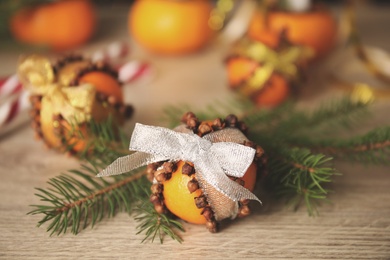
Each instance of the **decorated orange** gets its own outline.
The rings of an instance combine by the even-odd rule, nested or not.
[[[194,52],[200,49],[209,43],[212,37],[213,32],[208,23],[212,6],[211,1],[207,0],[188,0],[184,1],[178,0],[137,0],[130,9],[128,23],[130,33],[138,43],[146,49],[154,53],[172,55],[184,54]]]
[[[271,11],[267,12],[265,17],[264,12],[257,10],[251,20],[248,30],[248,36],[256,40],[261,41],[270,46],[275,47],[279,44],[280,36],[284,31],[288,40],[295,44],[301,44],[312,48],[316,51],[316,56],[322,56],[329,52],[333,46],[335,42],[337,30],[335,20],[329,11],[325,10],[316,10],[305,12],[297,12]]]
[[[27,44],[40,45],[47,46],[56,50],[64,50],[79,46],[91,38],[95,27],[95,12],[92,3],[88,0],[59,0],[52,3],[43,4],[23,9],[19,11],[11,18],[10,25],[11,32],[16,39]]]
[[[32,55],[21,61],[18,70],[19,76],[22,80],[31,90],[32,94],[31,98],[32,108],[33,126],[38,137],[43,139],[48,146],[60,150],[66,148],[71,152],[81,152],[89,141],[88,132],[88,120],[92,119],[96,122],[101,122],[112,116],[115,124],[121,124],[125,118],[130,117],[132,113],[132,107],[123,103],[123,94],[115,72],[105,63],[94,63],[80,56],[68,56],[51,66],[49,59],[36,55]]]
[[[288,98],[290,94],[290,86],[287,80],[283,77],[277,73],[273,73],[270,77],[264,84],[264,86],[259,86],[258,90],[253,92],[249,94],[250,97],[257,105],[267,107],[274,107],[280,104]],[[254,61],[245,57],[232,57],[227,60],[226,65],[229,85],[233,90],[240,91],[240,90],[254,74],[256,69],[261,67],[261,65]]]
[[[189,162],[181,161],[174,162],[170,161],[148,165],[148,169],[151,179],[155,179],[151,189],[152,194],[150,199],[158,212],[163,212],[165,208],[178,217],[188,222],[196,224],[205,224],[209,231],[213,232],[217,232],[217,223],[225,218],[244,217],[250,213],[247,200],[237,202],[232,200],[205,181],[201,175],[196,174],[196,165]],[[264,151],[258,146],[248,140],[242,132],[247,130],[246,126],[233,115],[227,116],[224,120],[220,119],[216,119],[213,121],[199,121],[193,113],[189,112],[183,116],[182,121],[186,123],[175,129],[180,132],[186,132],[190,129],[199,136],[201,137],[216,131],[224,131],[208,138],[216,138],[213,142],[236,142],[256,149],[256,155],[252,163],[247,170],[243,177],[239,178],[229,177],[231,181],[236,182],[252,192],[256,184],[258,166],[264,163]]]

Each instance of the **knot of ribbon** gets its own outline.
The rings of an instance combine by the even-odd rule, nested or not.
[[[43,96],[42,99],[42,106],[47,106],[51,108],[54,114],[60,114],[69,122],[74,119],[78,124],[89,120],[90,118],[95,97],[96,90],[94,86],[88,83],[77,86],[64,86],[55,81],[55,77],[53,69],[48,59],[37,55],[31,55],[21,60],[18,67],[18,76],[21,81],[27,90],[34,94]]]
[[[255,195],[248,190],[237,183],[229,179],[227,175],[239,178],[243,176],[253,160],[255,153],[253,148],[231,142],[219,142],[213,143],[210,141],[211,133],[202,137],[192,133],[180,133],[166,128],[136,124],[131,138],[129,150],[137,151],[135,153],[119,158],[96,176],[100,177],[121,174],[151,163],[169,160],[179,160],[188,161],[193,163],[197,174],[217,190],[235,202],[246,199],[261,201]]]
[[[292,78],[296,76],[298,72],[297,65],[300,61],[307,59],[313,56],[313,51],[310,47],[295,45],[283,49],[279,51],[277,51],[260,42],[244,39],[236,49],[237,54],[251,59],[260,63],[262,65],[256,69],[248,82],[248,90],[243,90],[245,94],[250,94],[262,88],[266,82],[271,76],[274,71],[278,72],[290,78]]]

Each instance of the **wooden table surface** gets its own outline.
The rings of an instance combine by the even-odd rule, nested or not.
[[[41,228],[35,227],[40,217],[25,214],[32,209],[29,205],[39,203],[38,198],[33,195],[36,187],[46,187],[46,181],[69,169],[78,167],[77,160],[46,149],[42,143],[34,140],[32,130],[28,124],[27,115],[22,115],[13,125],[0,132],[0,259],[187,259],[368,259],[390,259],[390,167],[361,165],[356,163],[336,162],[336,167],[343,175],[336,177],[332,186],[333,192],[329,197],[333,203],[320,206],[320,216],[313,218],[308,216],[304,208],[294,212],[277,202],[265,199],[264,206],[255,208],[253,214],[246,218],[229,223],[220,233],[210,234],[204,227],[184,223],[186,232],[181,234],[184,242],[180,244],[167,238],[163,244],[141,244],[142,236],[136,235],[136,222],[124,212],[97,225],[92,229],[86,229],[76,236],[69,234],[51,237]],[[223,99],[231,95],[226,86],[226,74],[222,61],[228,47],[221,39],[200,53],[183,57],[159,57],[147,54],[131,41],[127,33],[126,20],[128,6],[110,6],[99,10],[100,27],[98,33],[91,43],[79,49],[84,53],[90,53],[113,41],[122,40],[132,43],[132,56],[149,60],[154,66],[155,78],[148,82],[125,86],[126,101],[136,106],[136,114],[128,124],[129,129],[137,122],[160,125],[159,116],[161,108],[168,104],[187,103],[195,107],[200,107],[217,99]],[[390,39],[387,26],[390,22],[390,8],[367,6],[359,11],[359,22],[366,43],[390,51]],[[18,55],[32,53],[32,49],[4,44],[0,53],[0,75],[8,75],[15,71]],[[325,85],[317,88],[309,86],[300,99],[302,107],[312,108],[317,102],[331,96],[336,90]],[[390,122],[389,102],[385,100],[373,105],[374,117],[364,128]],[[321,77],[310,80],[321,86]],[[47,53],[51,58],[55,55]]]

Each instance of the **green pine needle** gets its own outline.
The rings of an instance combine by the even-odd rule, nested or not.
[[[305,146],[309,147],[313,151],[319,151],[333,156],[340,159],[349,160],[358,162],[388,165],[390,164],[390,126],[385,126],[374,129],[365,134],[345,139],[332,139],[312,140],[306,139]]]
[[[140,197],[145,196],[139,187],[145,187],[148,182],[144,177],[145,173],[142,169],[118,176],[108,178],[97,178],[94,176],[100,171],[84,164],[83,170],[70,170],[67,174],[63,174],[48,181],[48,189],[37,188],[36,194],[45,205],[32,205],[35,209],[27,213],[33,215],[43,215],[43,218],[39,221],[38,226],[51,221],[47,228],[48,233],[60,235],[67,232],[68,226],[72,234],[77,234],[88,226],[93,226],[104,218],[115,216],[119,211],[130,212]]]
[[[181,223],[173,219],[169,216],[165,214],[159,213],[155,210],[154,206],[149,201],[145,201],[135,209],[136,215],[135,220],[141,223],[137,227],[138,231],[137,234],[145,233],[145,237],[142,241],[142,243],[149,240],[153,243],[157,236],[161,244],[162,244],[164,240],[164,236],[166,235],[180,243],[184,240],[177,234],[177,230],[178,231],[186,232],[181,224]]]
[[[329,192],[330,191],[323,186],[332,181],[332,177],[338,174],[336,170],[331,165],[332,158],[321,154],[312,154],[308,149],[292,148],[292,149],[281,151],[281,154],[273,154],[269,156],[268,173],[265,179],[265,187],[276,195],[277,197],[286,198],[288,203],[296,210],[303,200],[310,216],[318,214],[316,205],[321,201],[326,199]]]

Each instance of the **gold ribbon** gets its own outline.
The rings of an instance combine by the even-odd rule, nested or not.
[[[81,123],[90,120],[93,105],[95,98],[96,88],[91,84],[84,84],[77,86],[64,86],[55,81],[55,75],[50,62],[48,59],[37,55],[31,55],[21,60],[18,67],[18,76],[23,85],[34,94],[43,96],[42,99],[42,107],[46,106],[51,108],[54,114],[61,114],[66,121],[70,122],[74,119],[76,123]]]
[[[329,77],[331,81],[333,86],[344,91],[349,92],[351,100],[357,102],[366,104],[371,103],[376,100],[386,100],[390,99],[390,90],[382,88],[375,87],[365,83],[359,82],[351,82],[342,80],[334,75],[330,75]]]
[[[234,53],[240,56],[246,57],[261,64],[254,72],[251,78],[247,82],[247,84],[240,90],[245,94],[249,95],[262,89],[271,76],[273,72],[277,72],[291,79],[297,76],[298,71],[297,64],[313,56],[314,52],[311,48],[295,45],[279,50],[275,50],[258,41],[252,41],[244,38],[236,49]]]

